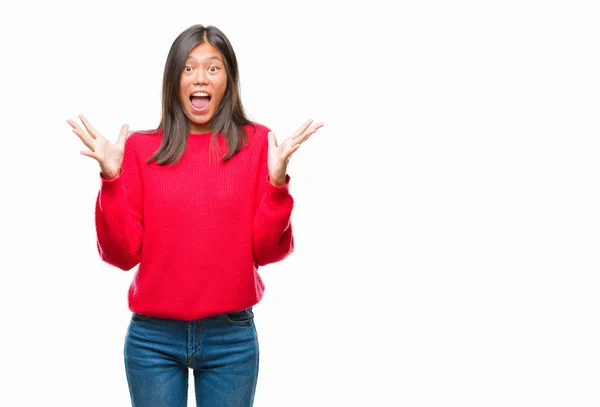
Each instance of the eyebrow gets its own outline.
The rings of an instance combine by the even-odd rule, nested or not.
[[[186,61],[190,59],[203,60],[201,59],[208,60],[216,60],[220,62],[222,62],[220,57],[219,57],[215,55],[206,57],[207,58],[200,58],[190,55],[187,56]]]

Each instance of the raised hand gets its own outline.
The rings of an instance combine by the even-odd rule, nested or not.
[[[279,186],[284,185],[286,181],[287,165],[292,154],[298,150],[301,144],[305,141],[321,127],[323,126],[323,123],[318,123],[309,128],[313,121],[312,119],[307,121],[291,136],[278,144],[275,136],[273,132],[269,132],[268,137],[268,166],[270,181],[273,185]]]
[[[72,130],[81,140],[90,151],[84,150],[80,151],[81,154],[92,158],[99,163],[103,176],[108,179],[116,177],[120,171],[124,154],[125,142],[128,136],[128,124],[123,125],[120,131],[119,137],[116,143],[112,144],[95,129],[83,115],[78,116],[87,132],[82,129],[74,120],[67,120],[67,123],[73,128]]]

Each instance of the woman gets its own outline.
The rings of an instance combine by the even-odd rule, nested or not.
[[[173,42],[165,65],[162,94],[162,119],[157,130],[129,134],[125,124],[115,144],[109,143],[83,116],[79,116],[85,130],[72,120],[67,120],[74,132],[90,150],[80,152],[98,161],[101,171],[101,186],[96,205],[97,246],[102,260],[126,271],[139,264],[127,297],[132,315],[125,342],[125,366],[133,406],[187,406],[188,369],[193,369],[197,404],[203,406],[252,406],[258,371],[258,344],[251,307],[261,300],[264,287],[258,272],[260,266],[283,260],[293,249],[293,237],[290,219],[294,201],[288,189],[290,179],[286,171],[289,158],[323,124],[306,121],[293,136],[279,144],[267,127],[250,121],[245,115],[240,98],[237,59],[229,41],[220,30],[212,26],[195,25],[182,32]]]

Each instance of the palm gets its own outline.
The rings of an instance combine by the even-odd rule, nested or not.
[[[98,161],[104,163],[105,168],[111,172],[118,172],[121,166],[124,154],[124,146],[119,143],[111,143],[104,137],[100,136],[95,141],[95,147],[94,151],[96,156],[98,157]]]
[[[305,141],[321,127],[323,126],[323,123],[318,123],[309,128],[313,120],[308,120],[292,135],[278,145],[275,135],[271,132],[269,133],[268,164],[269,174],[271,182],[277,185],[281,185],[285,183],[287,165],[292,154],[297,151],[301,144]]]
[[[66,121],[72,126],[74,132],[82,141],[90,151],[81,151],[81,154],[95,159],[99,164],[104,175],[109,178],[115,177],[119,173],[123,160],[125,143],[128,133],[128,125],[122,126],[119,137],[116,143],[111,143],[96,130],[87,120],[84,116],[80,115],[80,118],[87,132],[82,129],[78,124],[71,120]]]

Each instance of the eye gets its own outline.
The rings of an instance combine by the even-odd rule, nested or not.
[[[212,73],[214,73],[218,71],[219,69],[219,67],[212,65],[214,66],[209,67],[209,71]]]
[[[184,67],[184,72],[190,72],[192,71],[192,67],[188,65],[187,65],[185,66]]]

